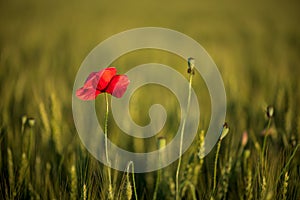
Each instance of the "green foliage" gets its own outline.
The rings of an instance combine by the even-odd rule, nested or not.
[[[230,127],[228,135],[223,139],[215,162],[217,147],[204,158],[200,158],[203,139],[210,117],[210,98],[204,82],[198,72],[193,78],[193,87],[198,96],[201,112],[199,135],[187,152],[183,155],[179,177],[180,196],[184,199],[299,199],[300,195],[300,113],[300,84],[299,80],[300,66],[300,49],[299,4],[296,0],[288,3],[279,1],[249,2],[233,1],[229,2],[169,1],[135,1],[131,0],[112,3],[108,1],[89,0],[85,2],[76,1],[44,1],[30,0],[25,2],[17,1],[0,1],[0,8],[0,141],[0,199],[106,199],[110,186],[106,167],[91,156],[83,146],[78,136],[73,121],[71,104],[72,86],[79,66],[89,51],[100,42],[114,34],[131,28],[147,26],[161,26],[183,32],[198,41],[209,53],[215,61],[223,77],[227,95],[227,121]],[[178,129],[180,113],[178,101],[168,89],[155,85],[148,85],[141,88],[132,96],[130,112],[137,124],[144,125],[149,123],[148,110],[153,103],[160,103],[167,109],[168,117],[166,125],[155,137],[143,140],[131,138],[120,130],[110,116],[108,125],[108,138],[122,148],[137,152],[147,152],[157,149],[157,140],[161,135],[166,139],[166,143],[170,142]],[[156,189],[156,199],[175,199],[175,176],[177,164],[176,162],[158,172],[132,175],[111,169],[114,199],[125,199],[152,199]],[[155,62],[172,66],[188,79],[186,61],[170,53],[157,50],[140,50],[122,56],[112,63],[121,74],[141,63]],[[105,100],[103,96],[99,96],[95,103],[100,124],[104,124]],[[274,109],[271,118],[267,116],[266,110],[268,105],[272,105]],[[248,133],[247,141],[242,146],[242,136],[244,132]],[[216,162],[216,189],[213,179]]]

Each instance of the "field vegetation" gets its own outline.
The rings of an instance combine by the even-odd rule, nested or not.
[[[82,144],[75,128],[72,113],[72,94],[74,79],[83,59],[97,44],[114,34],[133,28],[149,26],[165,27],[179,31],[193,38],[205,48],[217,65],[223,78],[227,96],[227,112],[226,121],[230,128],[229,132],[204,159],[198,159],[199,148],[209,124],[211,103],[207,89],[200,75],[196,73],[193,82],[193,87],[197,94],[201,111],[199,131],[192,146],[183,154],[179,177],[180,199],[300,199],[300,84],[299,80],[300,68],[300,22],[299,1],[253,1],[249,2],[233,1],[200,2],[195,0],[189,1],[136,1],[130,0],[117,2],[89,0],[85,1],[39,1],[35,0],[21,1],[1,1],[0,3],[0,116],[0,199],[109,199],[109,181],[106,167],[92,156]],[[159,103],[167,109],[168,117],[165,127],[154,137],[144,140],[129,137],[119,129],[110,114],[108,121],[108,138],[122,148],[137,152],[148,152],[157,149],[158,137],[163,136],[169,142],[179,128],[178,102],[173,94],[166,88],[156,85],[144,85],[132,96],[130,112],[136,123],[142,125],[149,123],[148,110],[152,104]],[[175,199],[177,161],[157,172],[135,174],[111,170],[113,199]],[[165,64],[174,68],[188,79],[187,62],[175,55],[163,51],[147,49],[129,53],[115,60],[111,65],[118,68],[118,73],[124,73],[137,65],[152,62]],[[104,124],[105,100],[101,95],[95,100],[99,123]]]

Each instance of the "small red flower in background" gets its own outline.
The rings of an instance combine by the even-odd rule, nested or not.
[[[130,81],[126,75],[116,75],[117,70],[113,67],[109,67],[101,70],[98,72],[92,72],[88,77],[85,82],[83,87],[79,88],[76,92],[76,95],[79,99],[84,100],[93,100],[100,94],[105,92],[110,94],[118,98],[121,98],[125,92]]]

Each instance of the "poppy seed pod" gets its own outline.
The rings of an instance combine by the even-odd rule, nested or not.
[[[157,139],[157,143],[158,149],[162,148],[166,146],[166,138],[164,137],[160,137]]]
[[[273,117],[274,113],[274,107],[272,106],[268,106],[266,112],[268,118],[269,118]]]
[[[195,71],[194,73],[195,63],[195,59],[191,57],[189,58],[188,59],[188,68],[187,72],[190,74],[194,75]]]
[[[244,159],[246,160],[250,157],[251,153],[251,151],[247,149],[247,150],[244,151]]]
[[[29,127],[33,127],[35,124],[35,119],[31,117],[29,118],[28,119],[28,123]]]
[[[220,139],[221,140],[227,135],[229,131],[229,127],[226,121],[223,126],[221,134]]]
[[[23,115],[21,119],[22,123],[22,125],[25,125],[27,121],[27,116],[25,115]]]

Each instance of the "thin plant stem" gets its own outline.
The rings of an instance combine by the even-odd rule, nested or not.
[[[105,143],[105,148],[106,160],[108,165],[107,169],[108,173],[109,185],[109,191],[110,189],[109,193],[113,192],[112,191],[111,192],[112,188],[111,171],[111,165],[108,154],[108,138],[107,134],[108,130],[108,120],[109,108],[108,95],[109,94],[105,93],[105,101],[106,105],[105,120],[104,127]],[[112,194],[108,194],[110,195]]]
[[[108,121],[109,107],[108,96],[106,92],[105,94],[106,109],[105,116],[104,132],[105,138],[105,146],[106,160],[108,165],[110,166],[110,162],[108,154],[108,143],[107,145],[108,141],[107,135],[108,129]]]
[[[31,126],[30,128],[29,139],[27,151],[28,159],[30,162],[31,158],[31,142],[33,133],[32,128]]]
[[[153,200],[156,200],[157,198],[158,187],[160,183],[161,175],[161,169],[159,169],[157,173],[156,184],[155,183],[155,188],[153,196]]]
[[[191,191],[192,197],[193,200],[196,200],[197,198],[195,192],[195,188],[193,184],[189,181],[186,181],[185,184],[188,185]]]
[[[277,184],[283,174],[285,174],[285,173],[287,170],[289,166],[297,151],[300,146],[300,144],[298,144],[295,148],[291,156],[283,169],[278,177],[276,181]]]
[[[213,192],[215,192],[216,187],[216,183],[217,169],[217,165],[219,153],[221,145],[221,139],[218,141],[216,155],[214,165],[214,170],[213,185]]]
[[[262,165],[264,165],[265,152],[267,139],[268,135],[268,133],[267,133],[270,128],[271,122],[271,117],[268,122],[268,123],[265,134],[266,134],[264,137],[263,145],[262,149],[261,156]]]
[[[268,135],[267,131],[269,131],[271,124],[271,116],[268,121],[268,123],[265,134],[262,149],[260,148],[257,149],[261,150],[260,155],[260,160],[257,165],[257,167],[261,167],[261,171],[260,170],[256,170],[255,174],[254,175],[253,179],[256,179],[258,175],[259,171],[260,173],[262,170],[262,175],[265,171],[265,155],[267,140]]]
[[[136,189],[135,178],[134,173],[135,175],[134,169],[134,165],[133,161],[130,161],[127,168],[127,181],[129,181],[129,169],[131,164],[132,174],[133,187],[134,189],[135,199],[138,200],[137,192]]]
[[[153,200],[156,200],[157,198],[158,189],[161,181],[162,173],[162,163],[163,159],[161,153],[159,153],[158,156],[159,168],[157,172],[156,182],[153,196]],[[165,147],[166,143],[166,139],[164,137],[160,137],[159,139],[158,137],[158,141],[157,146],[159,150],[160,148]]]
[[[182,153],[183,137],[186,121],[190,106],[191,95],[192,83],[193,74],[191,73],[190,72],[189,79],[189,85],[188,94],[187,111],[185,117],[184,115],[183,123],[181,131],[180,141],[179,152],[179,157],[178,164],[176,172],[176,200],[179,200],[179,173],[182,159],[181,155]]]
[[[160,183],[161,177],[161,170],[160,168],[157,172],[157,176],[156,181],[155,188],[153,196],[153,200],[156,200],[157,199],[157,195],[158,189]],[[159,159],[158,157],[159,160],[159,163],[161,163],[161,158],[159,155]]]

